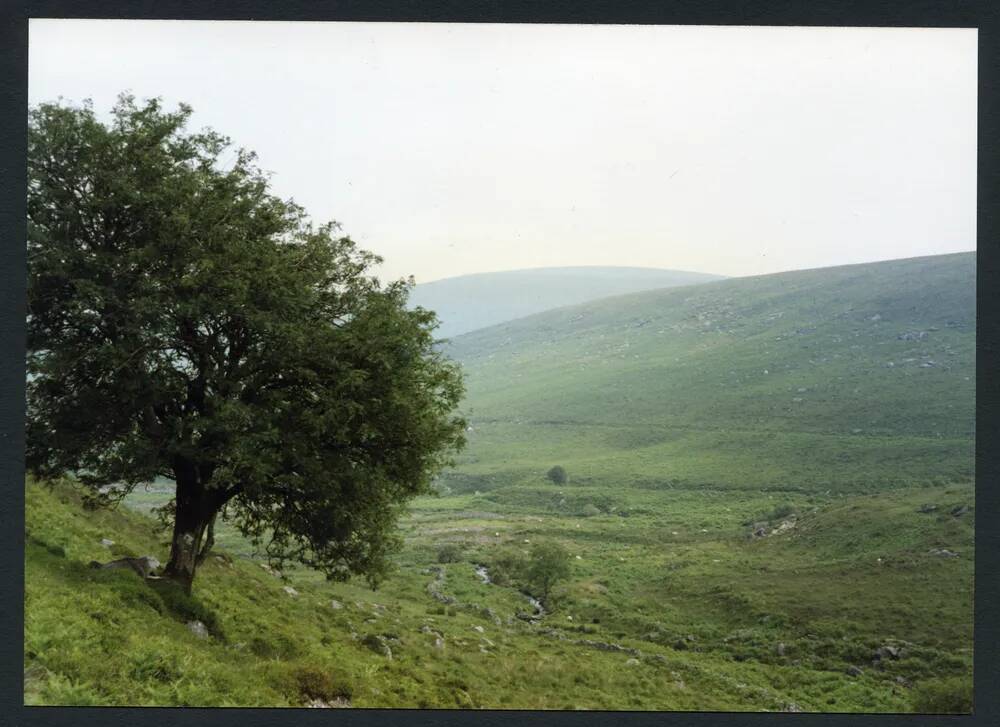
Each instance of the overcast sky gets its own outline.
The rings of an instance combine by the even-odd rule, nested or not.
[[[771,28],[56,20],[30,21],[30,101],[93,99],[97,110],[106,113],[121,90],[194,106],[193,128],[210,126],[257,152],[262,167],[273,172],[274,192],[303,204],[317,222],[334,218],[363,246],[385,257],[385,276],[414,275],[419,282],[474,272],[547,266],[610,265],[674,268],[736,276],[976,249],[976,34],[975,30]]]

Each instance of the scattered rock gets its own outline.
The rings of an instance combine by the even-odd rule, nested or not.
[[[857,677],[863,675],[863,671],[859,666],[852,665],[847,668],[846,673],[851,676]]]
[[[260,567],[266,572],[276,577],[281,577],[280,572],[274,569],[267,563],[259,563]]]
[[[970,511],[969,505],[961,505],[954,508],[950,511],[951,516],[959,517],[964,514]]]
[[[152,575],[153,571],[160,566],[160,562],[155,558],[149,555],[136,558],[127,557],[101,564],[99,561],[90,561],[90,568],[101,569],[130,569],[137,573],[141,578],[159,578]]]
[[[905,688],[910,688],[913,684],[903,676],[899,675],[894,678],[895,683]]]
[[[929,552],[932,555],[940,557],[944,557],[953,558],[958,557],[958,554],[954,552],[947,549],[934,548],[927,552]]]
[[[783,708],[782,712],[797,713],[803,712],[802,710],[796,702],[791,702],[786,704]]]
[[[444,649],[445,643],[441,636],[435,638],[434,644],[434,648],[441,650]]]
[[[109,547],[115,544],[115,541],[105,538],[100,541],[101,545],[105,547]]]
[[[335,599],[331,599],[330,605],[333,610],[339,610],[343,608],[343,604]]]
[[[783,533],[789,530],[794,528],[796,524],[795,520],[786,520],[781,522],[778,526],[771,531],[771,535],[775,535]]]
[[[882,661],[893,660],[900,658],[900,650],[897,646],[887,645],[878,648],[873,653],[873,664],[877,664]]]
[[[299,595],[297,590],[290,586],[284,586],[283,589],[289,596],[295,597]]]
[[[916,512],[924,514],[933,512],[937,510],[937,505],[929,504],[923,504]]]
[[[786,647],[784,643],[778,643],[775,648],[775,651],[778,656],[785,656]]]
[[[34,664],[24,669],[23,674],[25,688],[32,682],[42,681],[48,674],[48,670],[38,664]]]
[[[634,658],[629,658],[625,663],[626,666],[636,666],[640,664],[639,660],[633,657]]]
[[[485,631],[483,627],[478,625],[476,625],[471,628],[475,631],[482,634]]]
[[[204,639],[209,637],[209,633],[204,623],[198,620],[195,620],[187,623],[187,627],[196,637]]]
[[[308,708],[349,708],[352,706],[350,702],[342,698],[334,698],[333,700],[327,701],[320,699],[313,699],[305,705]]]
[[[360,642],[374,652],[382,655],[390,659],[392,658],[392,651],[384,638],[376,634],[367,634]]]

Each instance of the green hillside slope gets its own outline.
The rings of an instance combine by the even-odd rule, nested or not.
[[[974,511],[968,484],[852,498],[827,505],[792,500],[781,513],[795,524],[766,538],[747,539],[744,518],[767,518],[774,501],[751,494],[633,492],[627,501],[629,517],[605,513],[592,517],[486,511],[489,501],[473,495],[420,499],[403,525],[406,543],[393,576],[375,593],[359,581],[332,585],[307,569],[289,571],[285,581],[261,568],[246,542],[237,539],[206,561],[190,598],[161,581],[143,581],[132,571],[92,570],[86,563],[128,555],[167,555],[153,520],[124,508],[114,512],[85,510],[71,487],[26,485],[25,702],[32,705],[284,706],[887,712],[968,710],[971,681],[972,540]],[[540,538],[560,542],[574,555],[571,574],[550,610],[536,625],[518,619],[526,600],[514,587],[482,583],[473,566],[484,562],[495,572],[498,559]],[[438,552],[447,545],[459,555],[439,564]],[[188,626],[196,619],[208,627],[200,636]]]
[[[446,338],[554,308],[632,292],[699,283],[721,279],[721,276],[700,273],[649,268],[613,267],[594,266],[529,269],[471,274],[416,285],[411,296],[411,303],[437,312],[441,323],[437,335]]]
[[[938,477],[971,477],[974,428],[975,254],[966,253],[711,282],[699,286],[633,294],[547,312],[457,337],[447,351],[463,364],[469,388],[465,406],[473,427],[469,449],[458,470],[469,475],[491,475],[494,482],[511,481],[544,465],[573,463],[577,478],[658,485],[674,479],[731,486],[861,489]]]
[[[216,552],[199,571],[192,598],[129,571],[91,570],[89,561],[148,554],[165,561],[168,537],[146,513],[170,499],[169,483],[135,491],[117,512],[85,510],[71,485],[26,483],[25,700],[29,704],[228,705],[731,711],[967,712],[971,706],[974,500],[973,461],[975,255],[962,254],[723,281],[617,297],[548,312],[458,337],[450,346],[468,376],[469,448],[438,483],[441,496],[417,498],[400,525],[404,543],[389,579],[374,593],[361,578],[333,585],[305,567],[274,575],[229,523],[219,523]],[[545,541],[561,544],[570,557],[569,574],[534,620],[526,567],[532,546]],[[568,483],[549,482],[544,475],[556,463],[566,467]]]

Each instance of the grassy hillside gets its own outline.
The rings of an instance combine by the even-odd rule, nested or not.
[[[451,483],[483,489],[497,483],[522,482],[561,462],[578,481],[653,486],[684,484],[801,489],[864,490],[933,479],[971,478],[974,432],[975,254],[968,253],[735,279],[617,297],[543,313],[461,336],[450,343],[449,353],[463,364],[469,391],[465,406],[473,427],[468,451]]]
[[[25,700],[32,704],[230,705],[873,712],[967,712],[971,705],[973,561],[974,254],[962,254],[723,281],[623,296],[555,310],[457,337],[449,347],[468,375],[469,448],[439,482],[440,497],[420,497],[401,524],[405,545],[388,580],[374,593],[360,579],[333,585],[306,568],[271,574],[249,543],[224,522],[217,533],[218,548],[199,573],[192,598],[128,572],[91,570],[86,563],[127,554],[167,558],[167,539],[147,513],[171,498],[165,485],[137,491],[118,512],[85,511],[70,483],[26,484]],[[562,544],[572,566],[541,618],[529,619],[537,590],[524,575],[531,548],[542,541]],[[566,467],[570,481],[554,485],[544,474],[555,463]],[[201,638],[188,627],[197,619],[209,632]]]
[[[442,322],[437,335],[446,338],[549,309],[632,292],[700,283],[720,279],[717,275],[649,268],[609,267],[566,267],[532,269],[471,274],[416,285],[411,297],[411,303],[436,311]]]
[[[758,494],[622,492],[616,510],[589,517],[545,513],[546,502],[521,502],[502,513],[485,497],[422,498],[403,525],[407,541],[392,578],[375,593],[359,582],[330,585],[309,570],[290,571],[285,581],[264,570],[242,539],[208,559],[189,598],[160,582],[144,582],[132,572],[92,570],[85,564],[126,554],[165,557],[166,547],[152,520],[127,509],[97,513],[84,510],[71,486],[26,485],[25,703],[92,705],[235,705],[477,708],[834,711],[943,711],[968,709],[971,680],[973,488],[961,485],[836,500],[800,497],[785,501]],[[494,564],[540,539],[560,541],[573,555],[573,570],[547,615],[536,625],[516,617],[529,608],[516,587],[482,583],[473,564]],[[768,520],[772,536],[748,538],[747,520]],[[447,544],[459,554],[440,565],[437,554]],[[200,638],[186,624],[197,618],[210,633]],[[957,555],[945,558],[930,551],[942,547]]]

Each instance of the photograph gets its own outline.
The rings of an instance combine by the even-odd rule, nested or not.
[[[976,28],[31,18],[28,24],[25,364],[24,462],[23,705],[71,707],[261,707],[343,709],[971,714],[973,710],[976,432],[978,32]]]

